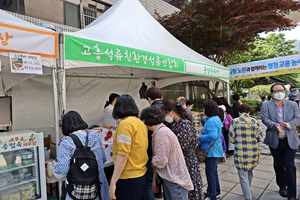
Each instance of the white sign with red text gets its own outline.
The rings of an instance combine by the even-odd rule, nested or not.
[[[43,74],[41,60],[41,56],[37,55],[28,54],[14,53],[10,53],[10,60],[11,72],[14,73],[36,74]]]

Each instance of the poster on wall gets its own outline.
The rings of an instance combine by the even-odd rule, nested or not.
[[[36,74],[43,74],[42,70],[41,57],[42,56],[29,54],[14,53],[10,53],[10,60],[11,72],[14,73]]]

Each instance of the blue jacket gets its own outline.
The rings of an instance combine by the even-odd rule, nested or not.
[[[222,123],[219,117],[217,116],[211,116],[205,123],[205,125],[203,130],[202,135],[199,136],[199,140],[201,141],[200,146],[201,144],[201,149],[207,151],[210,146],[214,141],[217,137],[218,138],[207,154],[207,157],[222,157],[223,155],[223,149],[221,139],[222,127]]]

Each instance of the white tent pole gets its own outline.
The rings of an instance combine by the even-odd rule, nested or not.
[[[66,111],[66,78],[64,66],[64,35],[62,34],[60,34],[60,53],[60,59],[59,57],[60,63],[60,71],[59,69],[60,77],[60,93],[61,97],[60,98],[61,108],[61,112],[64,111]]]
[[[57,79],[59,88],[59,97],[57,100],[58,103],[60,107],[60,115],[62,115],[64,110],[65,112],[66,110],[66,88],[65,79],[64,60],[64,36],[61,32],[59,35],[59,66]],[[59,200],[61,195],[62,181],[59,181],[58,184],[59,196]],[[59,141],[59,130],[56,134],[56,141]],[[58,153],[58,149],[57,147],[57,151]]]
[[[55,140],[56,144],[56,148],[58,151],[59,135],[60,134],[59,127],[59,114],[58,97],[57,91],[56,74],[56,68],[53,68],[52,71],[52,76],[53,92],[53,96],[54,112],[54,121],[56,137]],[[57,155],[57,150],[56,153]]]
[[[230,86],[228,81],[227,86],[227,100],[229,105],[231,105],[230,98],[230,92],[229,88]]]

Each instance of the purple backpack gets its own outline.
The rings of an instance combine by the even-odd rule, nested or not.
[[[221,109],[223,110],[225,114],[225,118],[223,122],[223,126],[225,130],[229,131],[230,129],[230,125],[233,119],[230,114],[228,114],[225,110]]]

